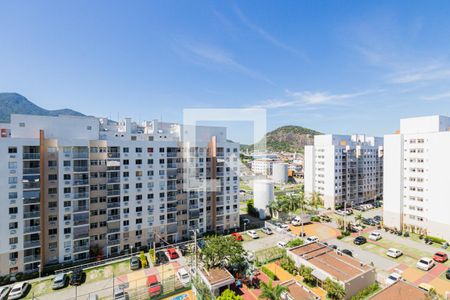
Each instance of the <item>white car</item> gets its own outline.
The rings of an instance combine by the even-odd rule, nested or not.
[[[287,242],[281,241],[280,240],[277,244],[277,247],[281,248],[285,248],[287,246]]]
[[[2,286],[4,287],[0,287],[0,300],[6,300],[9,292],[10,292],[11,288],[6,286]]]
[[[402,251],[394,248],[389,248],[386,253],[386,255],[391,257],[393,258],[397,258],[401,256],[403,254]]]
[[[247,231],[247,234],[253,239],[258,239],[259,237],[256,231],[254,230],[251,230]]]
[[[368,238],[371,240],[376,241],[381,239],[382,238],[381,233],[377,231],[372,231],[374,232],[371,232]]]
[[[311,236],[307,238],[306,238],[305,242],[307,243],[311,243],[319,241],[319,238],[316,236]]]
[[[427,271],[431,269],[435,264],[433,260],[430,258],[424,257],[420,259],[419,260],[416,265],[416,267],[422,270]]]
[[[177,272],[177,276],[180,282],[181,282],[183,286],[188,286],[190,282],[190,276],[188,272],[184,268],[180,268]]]
[[[19,299],[25,296],[28,291],[30,287],[30,284],[26,282],[21,282],[14,285],[11,290],[8,297],[8,300],[14,300]]]
[[[401,273],[395,272],[393,272],[393,273],[389,275],[386,279],[386,281],[385,281],[387,285],[391,285],[400,280],[402,277]]]

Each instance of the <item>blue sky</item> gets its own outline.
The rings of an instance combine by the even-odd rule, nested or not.
[[[91,115],[118,117],[130,116],[138,120],[160,118],[181,122],[183,108],[235,108],[258,107],[268,109],[268,129],[283,125],[296,124],[324,132],[386,134],[398,129],[400,117],[450,113],[450,2],[434,0],[433,5],[423,1],[250,1],[1,1],[0,9],[0,91],[13,91],[21,93],[40,106],[50,109],[68,107]],[[248,143],[250,136],[241,124],[230,128],[232,138]]]

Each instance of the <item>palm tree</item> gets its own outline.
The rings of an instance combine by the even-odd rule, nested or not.
[[[344,299],[346,293],[345,290],[341,284],[329,278],[327,278],[324,283],[324,288],[327,292],[327,296],[332,299],[336,299],[339,300]]]
[[[268,208],[270,209],[270,213],[273,218],[276,211],[277,213],[278,214],[281,210],[281,203],[276,199],[273,200],[273,201],[269,203]]]
[[[361,213],[357,213],[355,216],[355,222],[360,223],[362,221],[363,217]]]
[[[313,207],[314,207],[317,212],[319,206],[322,205],[323,205],[323,201],[322,196],[321,194],[317,192],[312,192],[314,193],[311,193],[310,203],[309,204]]]
[[[276,300],[280,300],[281,298],[281,294],[284,292],[288,291],[288,287],[280,285],[273,286],[272,281],[271,279],[267,285],[266,283],[261,281],[261,286],[260,284],[261,289],[261,293],[258,299]]]

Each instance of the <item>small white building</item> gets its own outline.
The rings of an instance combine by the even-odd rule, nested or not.
[[[253,160],[251,163],[251,168],[253,173],[257,175],[263,175],[268,176],[272,175],[272,171],[274,162],[277,162],[277,160],[270,158],[260,158]]]
[[[279,162],[280,163],[274,163],[273,166],[272,179],[277,183],[287,183],[288,179],[288,164]]]
[[[261,179],[263,180],[255,180],[253,184],[254,184],[254,206],[257,210],[259,214],[259,219],[265,219],[269,204],[274,200],[274,185],[273,181],[269,180]]]
[[[450,117],[437,116],[431,116],[402,119],[400,121],[400,132],[385,136],[384,204],[383,211],[385,226],[439,237],[450,241],[450,222],[448,205],[450,192],[448,173],[450,169]]]

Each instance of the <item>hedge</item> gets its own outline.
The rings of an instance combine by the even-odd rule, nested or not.
[[[428,240],[433,242],[434,243],[442,244],[446,243],[446,239],[445,241],[444,239],[432,236],[427,236],[426,239],[428,239]]]
[[[266,267],[264,265],[261,269],[263,273],[264,273],[272,280],[276,280],[278,279],[276,275],[270,270]]]

